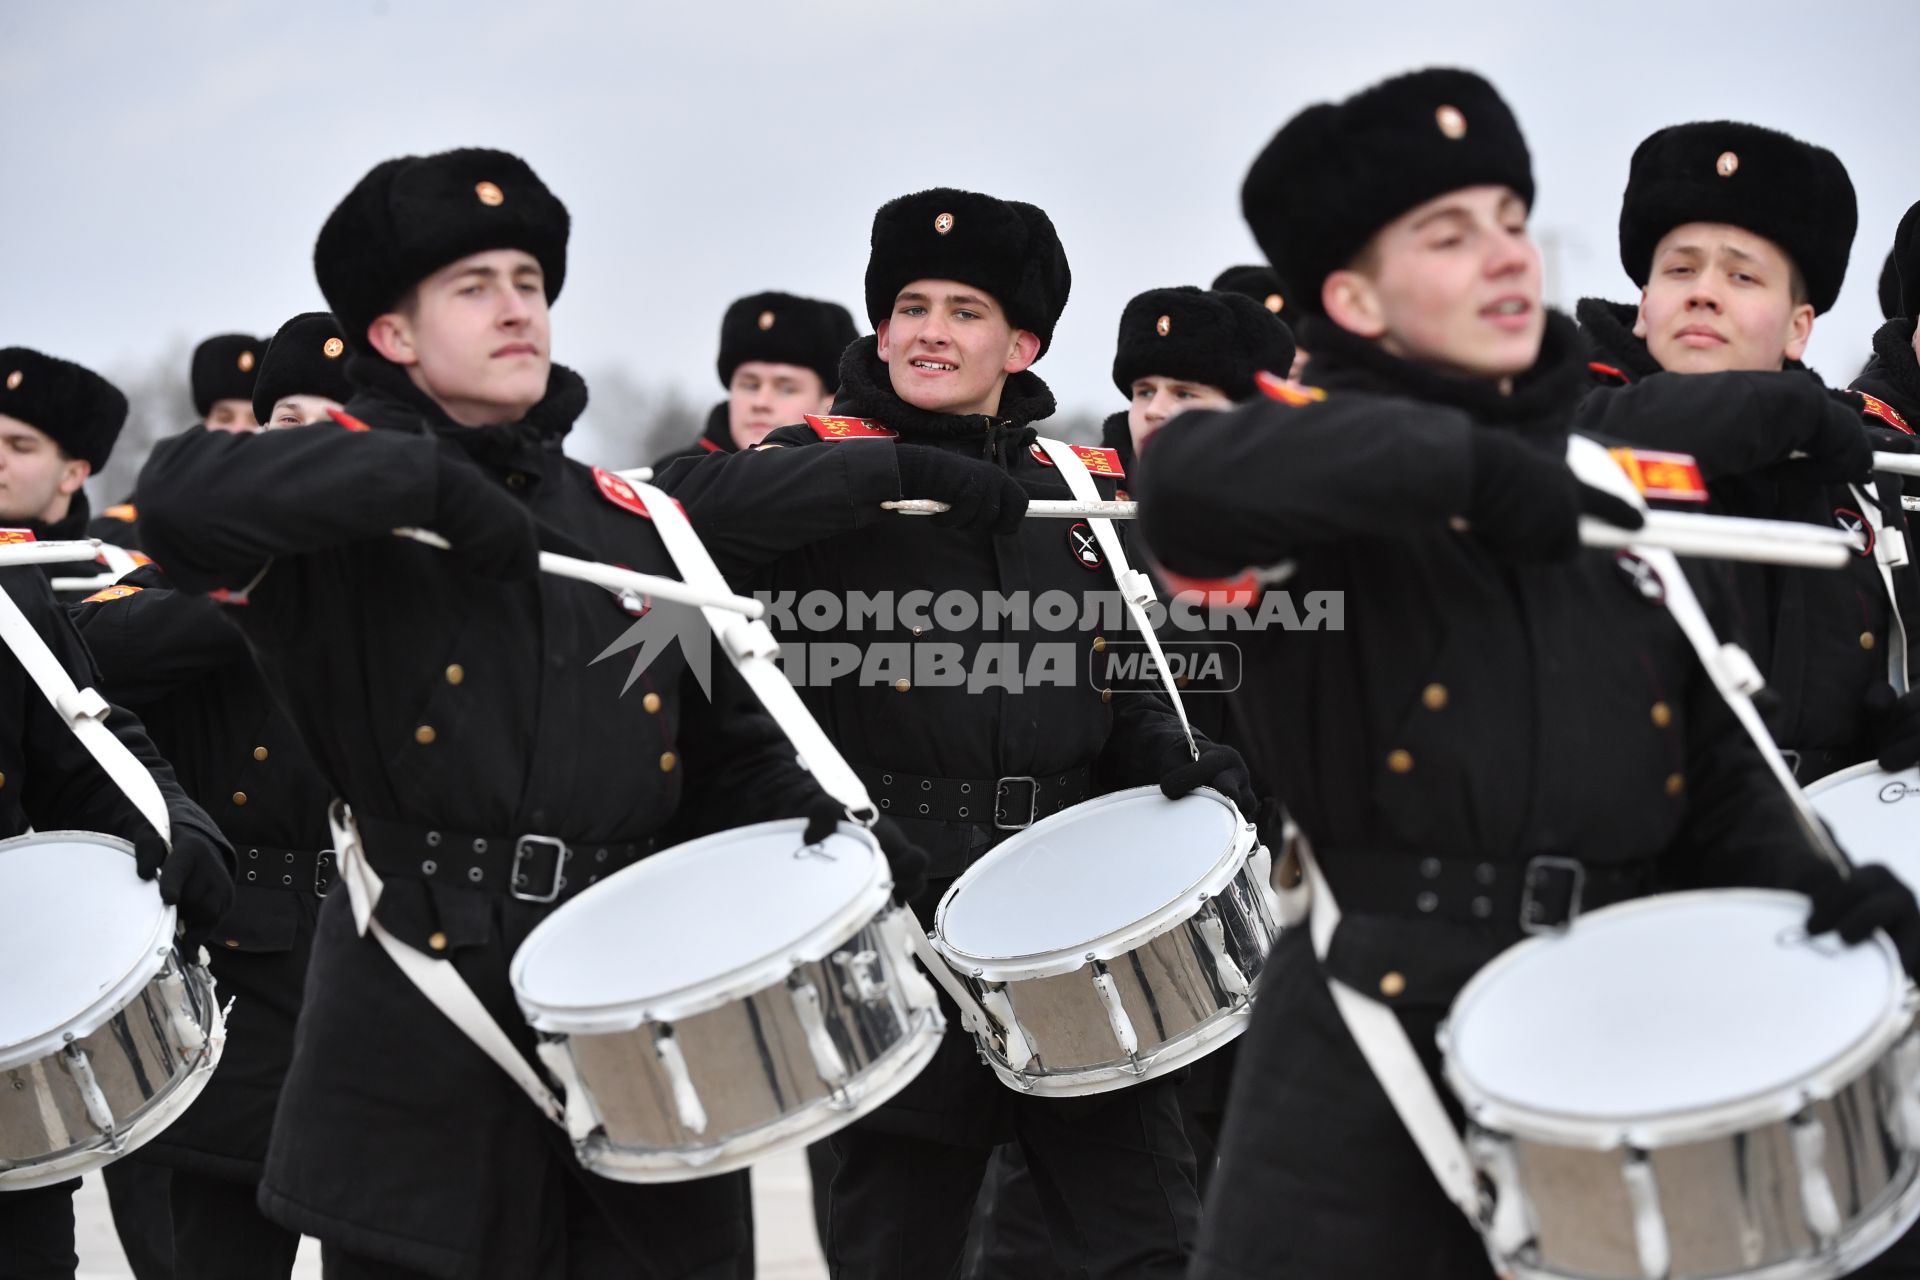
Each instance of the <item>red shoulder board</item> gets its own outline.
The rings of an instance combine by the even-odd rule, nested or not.
[[[369,425],[339,408],[330,408],[326,412],[337,424],[350,431],[357,432],[365,432],[370,430]]]
[[[1864,412],[1883,421],[1890,426],[1908,435],[1917,434],[1899,412],[1885,402],[1871,395],[1862,392],[1854,391],[1862,399]]]
[[[698,441],[699,446],[707,452],[712,453],[724,452],[723,446],[703,436]]]
[[[630,483],[615,473],[599,467],[593,467],[593,476],[602,495],[615,505],[644,518],[652,519],[643,499]],[[684,505],[675,500],[675,506],[685,515]]]
[[[822,440],[835,440],[857,438],[897,438],[899,433],[866,419],[838,416],[805,415],[805,421]]]
[[[1313,387],[1263,371],[1255,373],[1256,384],[1263,394],[1276,401],[1298,407],[1326,400],[1328,395],[1324,389]]]
[[[224,588],[215,588],[206,593],[208,598],[220,604],[230,606],[244,606],[250,603],[249,595],[243,590],[236,590]]]
[[[11,545],[37,542],[36,537],[32,530],[23,528],[0,528],[0,545]]]
[[[1706,502],[1709,495],[1696,461],[1690,454],[1616,447],[1608,451],[1646,498],[1669,501]]]
[[[1124,478],[1125,474],[1118,452],[1114,449],[1076,444],[1069,447],[1093,475]],[[1055,465],[1044,449],[1037,443],[1030,446],[1030,455],[1041,465],[1051,467]]]
[[[1618,368],[1599,361],[1590,361],[1588,365],[1589,371],[1598,378],[1617,385],[1626,385],[1632,381],[1628,375]]]
[[[86,597],[81,604],[102,603],[125,598],[140,592],[143,588],[133,585],[115,584]]]
[[[137,520],[137,507],[131,503],[120,503],[107,507],[102,514],[106,517],[131,524]]]
[[[1260,583],[1252,570],[1246,570],[1236,577],[1220,579],[1199,579],[1173,573],[1162,566],[1155,566],[1169,591],[1175,595],[1191,594],[1199,596],[1202,606],[1246,608],[1255,604],[1261,596]]]

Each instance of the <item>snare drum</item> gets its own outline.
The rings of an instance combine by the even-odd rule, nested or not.
[[[1894,948],[1883,935],[1855,947],[1805,933],[1806,898],[1778,891],[1719,889],[1643,899],[1583,915],[1568,935],[1527,940],[1485,967],[1460,993],[1440,1034],[1447,1079],[1467,1108],[1469,1149],[1492,1194],[1485,1232],[1496,1267],[1520,1277],[1595,1280],[1691,1280],[1708,1277],[1820,1280],[1848,1273],[1892,1243],[1920,1214],[1916,1180],[1920,1142],[1920,1045],[1914,1033],[1911,991]]]
[[[1870,761],[1831,774],[1804,788],[1805,795],[1832,830],[1836,841],[1857,864],[1882,863],[1894,871],[1908,886],[1920,889],[1920,766],[1889,774]]]
[[[889,868],[869,836],[846,825],[820,845],[802,844],[803,819],[741,827],[668,849],[608,878],[559,908],[530,934],[510,963],[510,980],[529,1023],[542,1034],[541,1057],[566,1084],[568,1121],[580,1162],[593,1173],[627,1182],[679,1181],[722,1173],[825,1137],[879,1106],[910,1083],[932,1057],[945,1029],[933,989],[911,960],[911,913],[891,906]]]
[[[175,910],[162,903],[154,885],[137,877],[131,843],[91,832],[38,833],[0,841],[0,1082],[0,1190],[26,1189],[64,1181],[101,1167],[151,1140],[187,1108],[209,1081],[224,1045],[224,1024],[206,968],[181,956],[174,943]]]
[[[1041,1096],[1075,1096],[1109,1091],[1162,1075],[1219,1048],[1244,1030],[1256,980],[1280,927],[1268,853],[1229,799],[1206,788],[1174,801],[1150,785],[1110,794],[1062,810],[1003,842],[960,876],[939,904],[932,943],[938,953],[972,988],[1002,1034],[981,1037],[982,1054],[1003,1083]]]

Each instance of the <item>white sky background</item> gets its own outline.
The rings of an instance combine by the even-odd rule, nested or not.
[[[1853,376],[1879,318],[1874,285],[1899,215],[1920,193],[1920,139],[1911,89],[1920,7],[1914,0],[1665,0],[1586,5],[1365,0],[1353,4],[842,0],[794,4],[384,0],[139,2],[0,0],[0,343],[24,343],[98,367],[122,366],[219,330],[269,333],[289,315],[322,305],[311,275],[310,248],[325,214],[368,167],[387,156],[479,144],[521,152],[568,204],[575,222],[567,283],[555,313],[555,357],[587,370],[622,364],[639,380],[718,398],[713,362],[720,313],[733,297],[768,287],[838,299],[859,313],[870,216],[886,198],[935,184],[968,187],[1041,204],[1060,227],[1075,274],[1072,298],[1041,372],[1066,409],[1121,408],[1108,376],[1119,309],[1142,288],[1207,281],[1224,265],[1258,259],[1237,207],[1246,165],[1293,111],[1412,67],[1453,63],[1486,73],[1515,107],[1533,150],[1539,196],[1534,225],[1555,241],[1549,296],[1567,308],[1579,295],[1632,296],[1617,259],[1617,208],[1632,147],[1662,124],[1730,116],[1783,129],[1836,150],[1852,172],[1862,211],[1849,277],[1837,308],[1818,322],[1809,360],[1835,382]]]

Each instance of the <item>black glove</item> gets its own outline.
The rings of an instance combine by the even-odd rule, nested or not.
[[[1826,398],[1823,412],[1795,425],[1801,428],[1792,433],[1790,449],[1795,456],[1786,462],[1793,474],[1828,483],[1860,482],[1871,478],[1873,444],[1861,419],[1859,400],[1836,392]]]
[[[224,840],[193,825],[176,820],[171,823],[173,846],[170,852],[157,833],[150,831],[135,842],[136,868],[142,879],[157,879],[162,901],[175,906],[188,939],[201,939],[230,908],[234,894],[231,850]]]
[[[925,890],[928,855],[907,837],[900,827],[889,818],[881,817],[872,828],[872,833],[887,859],[894,883],[893,897],[896,902],[908,905]],[[818,843],[832,834],[840,822],[849,820],[845,806],[830,796],[822,794],[806,810],[808,823],[802,838],[808,844]]]
[[[1879,426],[1867,421],[1864,426],[1872,451],[1906,454],[1920,453],[1920,438],[1891,427]]]
[[[1814,905],[1805,926],[1810,936],[1834,931],[1849,946],[1866,940],[1875,930],[1883,930],[1891,938],[1909,975],[1920,976],[1920,905],[1911,889],[1884,865],[1875,864],[1858,867],[1847,877],[1832,876],[1815,885],[1809,894]]]
[[[1580,482],[1558,454],[1534,448],[1513,432],[1477,427],[1471,440],[1471,487],[1466,517],[1473,535],[1491,552],[1516,561],[1551,561],[1569,558],[1579,547],[1578,518],[1589,514],[1626,530],[1642,528],[1645,516],[1632,503]]]
[[[1024,517],[1028,501],[1027,493],[1012,476],[995,464],[930,446],[896,445],[896,452],[903,499],[934,499],[948,504],[950,510],[933,517],[934,523],[958,528],[985,529],[1000,535],[1016,531]]]
[[[1920,763],[1920,691],[1897,696],[1889,683],[1880,682],[1868,688],[1864,699],[1873,737],[1874,748],[1881,768],[1895,773]]]
[[[1245,820],[1254,820],[1260,812],[1260,801],[1253,788],[1250,771],[1240,754],[1232,747],[1216,744],[1205,745],[1196,760],[1188,753],[1183,739],[1177,761],[1171,763],[1161,777],[1159,784],[1163,794],[1171,799],[1181,798],[1202,786],[1210,787],[1233,801]]]
[[[505,581],[529,580],[538,572],[538,546],[533,518],[528,508],[477,466],[454,458],[443,450],[436,459],[436,502],[432,528],[448,540],[452,548],[450,554],[473,572]]]

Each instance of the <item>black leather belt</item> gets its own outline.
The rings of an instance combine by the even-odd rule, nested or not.
[[[506,894],[531,903],[560,902],[652,853],[657,843],[652,839],[635,842],[572,842],[546,834],[480,835],[362,816],[355,819],[369,863],[383,876],[395,876]]]
[[[273,888],[324,897],[336,877],[336,852],[330,849],[305,850],[243,845],[236,848],[236,876],[240,884]]]
[[[1516,922],[1525,934],[1565,930],[1581,913],[1651,893],[1656,883],[1654,859],[1612,863],[1594,863],[1545,854],[1525,861],[1483,861],[1410,853],[1343,850],[1325,854],[1322,864],[1342,913],[1432,916],[1471,922]]]
[[[1092,766],[1084,766],[1061,773],[1036,777],[1023,775],[984,779],[942,778],[864,766],[853,767],[883,815],[969,823],[1015,831],[1090,797]]]

